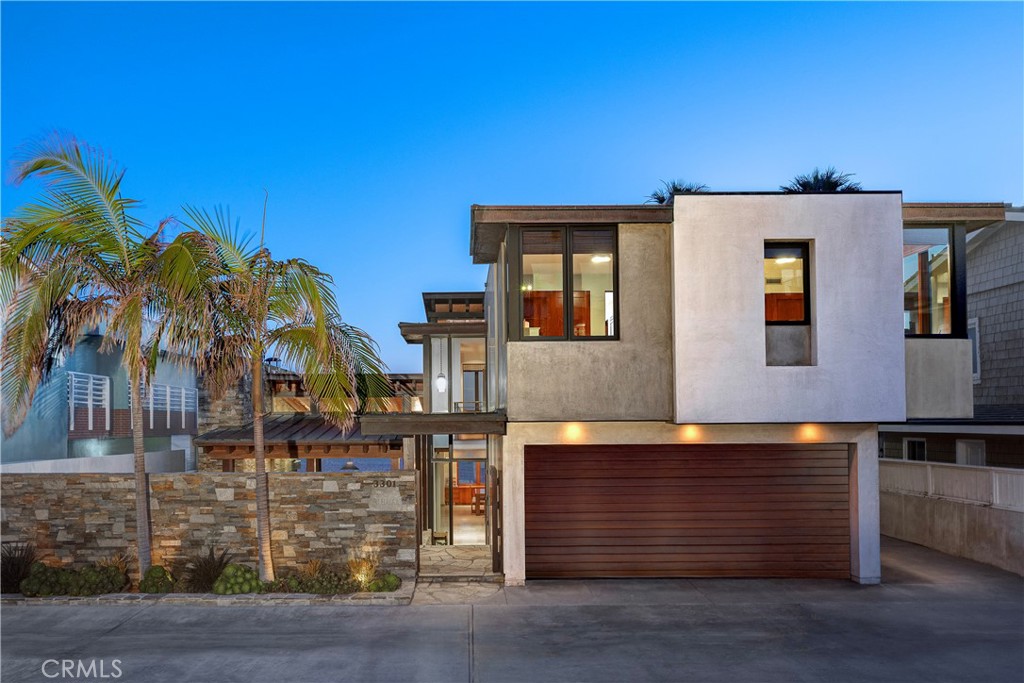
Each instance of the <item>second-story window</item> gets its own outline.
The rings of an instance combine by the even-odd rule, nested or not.
[[[587,227],[569,228],[524,228],[519,231],[520,256],[517,277],[517,316],[521,322],[510,332],[513,339],[527,340],[536,339],[614,339],[618,336],[617,313],[617,239],[615,227]]]
[[[903,230],[904,329],[906,336],[950,336],[960,338],[967,338],[965,282],[963,255],[965,238],[963,228],[951,227],[930,227],[909,226]]]
[[[809,324],[810,318],[808,243],[780,243],[766,242],[764,256],[765,298],[765,321],[769,324]]]

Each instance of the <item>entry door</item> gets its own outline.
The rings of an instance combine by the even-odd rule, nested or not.
[[[487,461],[485,457],[478,458],[469,456],[477,452],[473,447],[466,447],[466,439],[454,440],[448,435],[434,435],[429,493],[430,497],[428,525],[433,529],[435,540],[440,533],[451,545],[486,545],[488,529]]]

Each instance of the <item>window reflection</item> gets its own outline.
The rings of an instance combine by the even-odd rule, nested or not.
[[[909,228],[904,230],[903,272],[904,288],[904,332],[912,335],[931,334],[952,334],[951,312],[950,243],[950,231],[946,228]]]

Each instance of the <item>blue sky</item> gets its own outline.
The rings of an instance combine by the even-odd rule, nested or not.
[[[335,276],[345,318],[373,333],[393,371],[419,371],[421,348],[404,345],[396,323],[423,319],[420,292],[482,289],[487,272],[468,257],[470,204],[640,203],[661,179],[681,178],[705,183],[715,190],[773,190],[796,174],[830,164],[853,173],[866,189],[903,189],[907,201],[1024,201],[1024,4],[612,3],[527,4],[19,3],[0,4],[0,151],[6,166],[22,142],[59,128],[102,148],[127,168],[125,194],[144,200],[145,221],[181,214],[180,205],[226,206],[253,232],[258,229],[264,187],[269,191],[268,242],[276,257],[303,256]],[[0,198],[4,217],[39,188],[30,183],[17,189],[5,183]]]

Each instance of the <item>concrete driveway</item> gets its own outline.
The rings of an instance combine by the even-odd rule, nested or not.
[[[884,538],[884,585],[864,588],[845,581],[729,580],[576,581],[535,582],[524,588],[419,586],[411,607],[335,606],[230,607],[181,605],[8,606],[2,609],[2,681],[81,680],[93,661],[92,680],[99,679],[101,661],[109,681],[515,681],[607,681],[840,682],[851,681],[1002,681],[1018,683],[1024,679],[1024,582],[1013,574]],[[64,659],[73,661],[75,676],[57,675]]]

